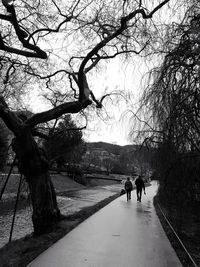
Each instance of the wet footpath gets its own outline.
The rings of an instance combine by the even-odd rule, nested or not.
[[[156,182],[152,182],[152,185],[146,189],[146,194],[143,198],[141,203],[136,201],[135,191],[133,191],[132,200],[127,202],[125,195],[121,196],[93,215],[86,220],[48,249],[28,265],[28,267],[118,267],[177,267],[182,266],[166,236],[154,209],[153,202],[153,198],[157,191],[158,186]]]

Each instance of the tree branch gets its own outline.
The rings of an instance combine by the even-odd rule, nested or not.
[[[8,15],[0,14],[0,19],[4,20],[11,21],[11,15]]]
[[[95,55],[97,55],[99,50],[103,48],[105,45],[118,36],[122,34],[122,32],[128,28],[127,22],[134,18],[137,14],[141,14],[144,19],[148,19],[152,18],[153,14],[157,11],[168,2],[169,2],[169,0],[165,0],[151,11],[149,14],[146,14],[145,10],[143,9],[138,9],[126,16],[121,19],[121,23],[117,30],[111,34],[107,35],[106,36],[103,40],[96,45],[85,57],[82,62],[79,68],[78,75],[78,79],[79,89],[80,93],[79,94],[81,100],[83,98],[84,90],[85,72],[84,68],[85,70],[86,65],[91,58]]]
[[[0,49],[5,51],[22,55],[28,57],[38,57],[44,59],[48,58],[47,57],[47,54],[37,46],[29,43],[28,40],[25,39],[28,35],[25,31],[21,29],[18,23],[15,11],[14,5],[10,5],[5,3],[5,1],[3,1],[3,3],[7,10],[10,14],[10,21],[14,27],[16,34],[19,40],[25,48],[29,49],[35,52],[36,53],[25,52],[27,51],[21,51],[17,49],[13,48],[11,48],[3,44],[2,46],[2,37],[1,40]]]
[[[26,124],[31,128],[40,123],[46,122],[59,117],[64,114],[69,113],[77,113],[92,103],[89,99],[87,99],[83,102],[75,101],[62,104],[54,108],[44,112],[40,113],[38,113],[34,115],[26,121]]]
[[[33,136],[36,136],[46,140],[50,139],[49,138],[49,136],[43,133],[38,131],[35,129],[34,128],[31,132]]]

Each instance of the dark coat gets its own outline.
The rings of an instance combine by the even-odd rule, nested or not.
[[[125,184],[125,189],[126,191],[130,191],[133,190],[133,186],[131,181],[126,181]]]
[[[135,182],[135,183],[137,190],[140,190],[145,189],[144,180],[143,182],[142,178],[137,178]]]

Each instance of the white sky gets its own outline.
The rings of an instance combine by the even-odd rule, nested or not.
[[[103,73],[103,75],[97,78],[99,79],[93,81],[98,85],[96,87],[92,85],[94,93],[98,96],[98,92],[102,92],[102,88],[107,87],[108,91],[111,91],[115,89],[119,89],[123,90],[128,93],[130,97],[126,103],[123,99],[118,104],[110,106],[111,107],[106,106],[106,109],[113,118],[106,122],[100,121],[89,123],[88,130],[85,131],[84,136],[87,141],[94,142],[100,141],[107,142],[120,145],[126,145],[132,143],[132,141],[128,139],[129,130],[130,130],[129,126],[130,124],[128,115],[124,116],[123,115],[130,107],[136,111],[138,107],[139,96],[141,95],[143,88],[141,82],[142,76],[146,73],[148,69],[143,59],[138,58],[140,57],[135,57],[132,61],[128,63],[123,63],[117,58],[110,63],[107,67],[107,71]]]

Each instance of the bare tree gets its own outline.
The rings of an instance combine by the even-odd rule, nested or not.
[[[60,212],[57,205],[55,191],[48,170],[48,162],[44,151],[38,147],[34,137],[40,134],[35,127],[41,123],[54,120],[67,113],[73,114],[82,111],[94,102],[97,108],[102,108],[102,102],[105,96],[97,100],[88,83],[88,75],[104,60],[111,59],[119,55],[132,53],[139,54],[145,49],[151,40],[148,30],[153,26],[152,18],[156,12],[170,1],[157,1],[157,5],[152,8],[141,1],[102,1],[98,0],[88,1],[82,1],[78,0],[68,1],[17,1],[2,0],[0,17],[1,23],[0,48],[1,52],[1,79],[0,116],[15,137],[13,141],[13,147],[19,162],[19,170],[25,177],[30,190],[33,208],[33,219],[34,233],[39,234],[51,230],[54,224],[60,218]],[[64,102],[46,111],[27,117],[23,115],[16,115],[11,98],[18,93],[18,88],[24,92],[25,89],[34,90],[32,83],[43,89],[48,88],[59,89],[64,95],[68,95]],[[18,84],[14,83],[18,78]],[[69,96],[68,90],[72,90]],[[9,89],[10,94],[6,95]]]

